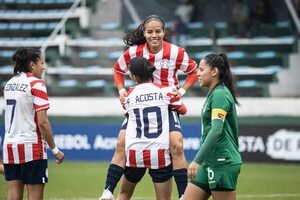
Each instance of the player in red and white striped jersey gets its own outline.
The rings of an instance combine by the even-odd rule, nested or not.
[[[57,163],[61,163],[64,158],[63,152],[59,151],[55,144],[53,137],[51,127],[47,115],[47,111],[49,108],[49,102],[46,87],[43,80],[41,80],[44,69],[44,60],[40,50],[31,48],[18,48],[13,57],[13,61],[15,61],[14,75],[6,84],[4,88],[5,112],[5,133],[3,147],[3,160],[5,172],[5,178],[8,182],[8,199],[22,199],[24,186],[26,183],[28,199],[43,199],[43,193],[45,184],[48,180],[47,163],[47,155],[46,148],[47,142],[56,159]]]
[[[121,190],[119,195],[119,199],[130,199],[136,185],[141,179],[148,168],[155,186],[156,194],[156,199],[170,199],[172,185],[171,180],[172,174],[171,165],[170,150],[169,135],[171,131],[181,131],[180,124],[177,113],[174,110],[182,114],[186,114],[186,108],[179,98],[173,96],[174,88],[160,85],[152,82],[152,75],[155,71],[155,67],[150,65],[149,61],[142,57],[135,57],[130,62],[129,69],[131,79],[138,84],[130,88],[123,104],[128,121],[127,121],[125,149],[127,161],[124,174],[125,178],[122,182]]]
[[[144,20],[136,30],[125,35],[123,39],[125,43],[129,47],[117,61],[114,66],[114,76],[115,82],[119,91],[121,102],[127,94],[126,90],[124,87],[124,75],[128,69],[129,61],[136,56],[140,56],[148,59],[150,63],[156,67],[156,70],[153,75],[154,82],[166,86],[174,86],[178,89],[176,92],[178,97],[182,97],[186,91],[190,89],[197,80],[197,65],[195,61],[189,58],[184,49],[166,41],[165,32],[165,23],[163,19],[155,15],[151,15]],[[187,164],[183,149],[183,137],[181,133],[170,133],[170,149],[172,157],[173,168],[173,172],[177,187],[179,198],[183,195],[185,189],[187,184]],[[123,173],[125,162],[125,144],[125,130],[121,129],[119,134],[115,152],[108,170],[105,188],[103,195],[100,198],[100,200],[107,200],[106,196],[110,197]],[[179,89],[178,72],[179,70],[188,75],[183,85]]]
[[[151,64],[155,66],[157,70],[153,74],[154,83],[157,83],[165,86],[169,86],[174,85],[179,89],[179,83],[178,79],[177,74],[179,70],[189,75],[186,81],[187,81],[188,86],[192,86],[194,82],[195,69],[197,65],[194,60],[190,59],[184,49],[165,41],[162,41],[162,48],[156,53],[152,53],[147,44],[147,43],[131,46],[125,51],[115,64],[113,69],[114,71],[115,81],[119,90],[119,87],[124,86],[124,75],[128,70],[128,64],[130,60],[135,57],[140,56],[148,59]]]
[[[165,23],[163,19],[156,15],[152,15],[147,17],[137,29],[132,32],[125,35],[123,39],[125,43],[129,47],[117,61],[114,66],[114,76],[115,82],[119,91],[121,102],[127,94],[126,90],[124,87],[124,75],[128,69],[129,61],[136,56],[140,56],[149,60],[150,64],[154,65],[157,69],[153,75],[154,82],[166,86],[174,86],[179,90],[176,90],[177,96],[180,97],[184,95],[186,91],[190,89],[197,80],[197,65],[195,61],[189,58],[184,49],[166,41],[165,34]],[[174,178],[176,182],[179,195],[180,198],[183,194],[187,184],[187,165],[183,149],[183,137],[181,133],[170,134],[170,148],[172,157]],[[123,173],[123,169],[125,164],[124,140],[125,136],[125,130],[121,129],[118,137],[118,141],[115,152],[108,170],[105,188],[109,190],[108,195],[105,195],[106,190],[104,190],[103,197],[108,196],[113,192],[119,180]],[[179,89],[178,71],[181,71],[188,75],[183,85]],[[100,198],[100,200],[108,200],[111,198]]]

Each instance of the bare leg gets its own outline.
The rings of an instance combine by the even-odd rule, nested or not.
[[[183,200],[195,200],[193,199],[202,200],[208,200],[210,196],[210,194],[209,194],[203,190],[199,187],[191,183],[189,183],[187,187],[183,196]]]
[[[156,199],[159,200],[171,200],[172,184],[172,179],[170,178],[169,180],[162,183],[154,183],[154,185],[156,193]]]
[[[126,131],[127,130],[123,129],[119,131],[118,139],[115,151],[113,157],[111,161],[112,164],[115,164],[123,168],[125,168],[125,135]]]
[[[186,170],[187,166],[187,163],[184,152],[183,147],[183,138],[182,133],[181,133],[177,131],[174,131],[170,133],[170,149],[172,157],[173,170],[185,168]]]
[[[2,163],[0,161],[0,174],[4,174],[4,167]]]
[[[236,200],[236,191],[213,191],[212,194],[213,200]]]
[[[13,181],[8,181],[8,195],[7,199],[10,200],[22,200],[23,198],[24,185],[22,181],[18,180],[11,180]]]
[[[26,185],[27,187],[27,192],[28,200],[43,200],[43,197],[45,184],[28,184]]]
[[[137,183],[133,183],[127,180],[125,176],[123,176],[121,184],[120,192],[118,198],[118,200],[130,200],[132,196]]]

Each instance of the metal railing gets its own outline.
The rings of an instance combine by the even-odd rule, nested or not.
[[[298,34],[299,37],[300,35],[300,20],[295,8],[295,7],[292,2],[292,0],[285,0],[285,2],[290,13],[293,21],[296,27]]]
[[[66,13],[60,21],[52,32],[46,40],[42,45],[40,49],[43,54],[45,55],[45,52],[50,43],[54,40],[58,33],[61,32],[61,34],[65,35],[65,25],[67,21],[71,16],[80,3],[81,3],[82,6],[86,6],[86,4],[85,0],[75,0],[71,7],[70,7]]]

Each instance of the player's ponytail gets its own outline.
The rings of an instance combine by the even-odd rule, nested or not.
[[[15,76],[17,73],[24,72],[29,72],[31,71],[30,67],[30,63],[32,62],[36,63],[42,56],[41,52],[39,49],[33,48],[19,47],[14,54],[13,53],[12,60],[15,62],[14,71]]]
[[[155,66],[151,65],[147,59],[142,57],[136,57],[132,59],[131,60],[129,66],[129,70],[131,74],[135,75],[138,79],[137,83],[143,83],[151,81],[153,76],[153,72],[156,70]]]
[[[220,83],[223,83],[230,91],[233,97],[236,104],[239,105],[239,102],[237,101],[238,91],[237,93],[237,88],[235,83],[235,79],[232,73],[231,72],[229,62],[227,56],[223,53],[219,53],[221,54],[209,54],[204,57],[207,63],[208,64],[212,67],[217,67],[220,73],[219,78]]]

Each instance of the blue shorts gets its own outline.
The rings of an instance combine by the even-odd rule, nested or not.
[[[175,131],[181,132],[182,134],[181,124],[178,112],[173,110],[170,110],[169,108],[169,130],[170,132]],[[119,130],[123,130],[127,128],[128,120],[128,115],[124,120],[121,126],[121,129]]]
[[[43,184],[48,182],[48,175],[47,160],[34,160],[36,161],[31,161],[26,163],[20,164],[4,164],[5,176],[5,180],[8,181],[16,180],[20,180],[25,184]]]
[[[155,183],[161,183],[167,181],[173,176],[172,166],[171,164],[166,167],[158,169],[149,169],[149,174],[152,178],[152,181]],[[133,183],[137,183],[141,180],[145,173],[147,169],[148,168],[137,168],[125,167],[124,175],[128,181],[132,182]]]

